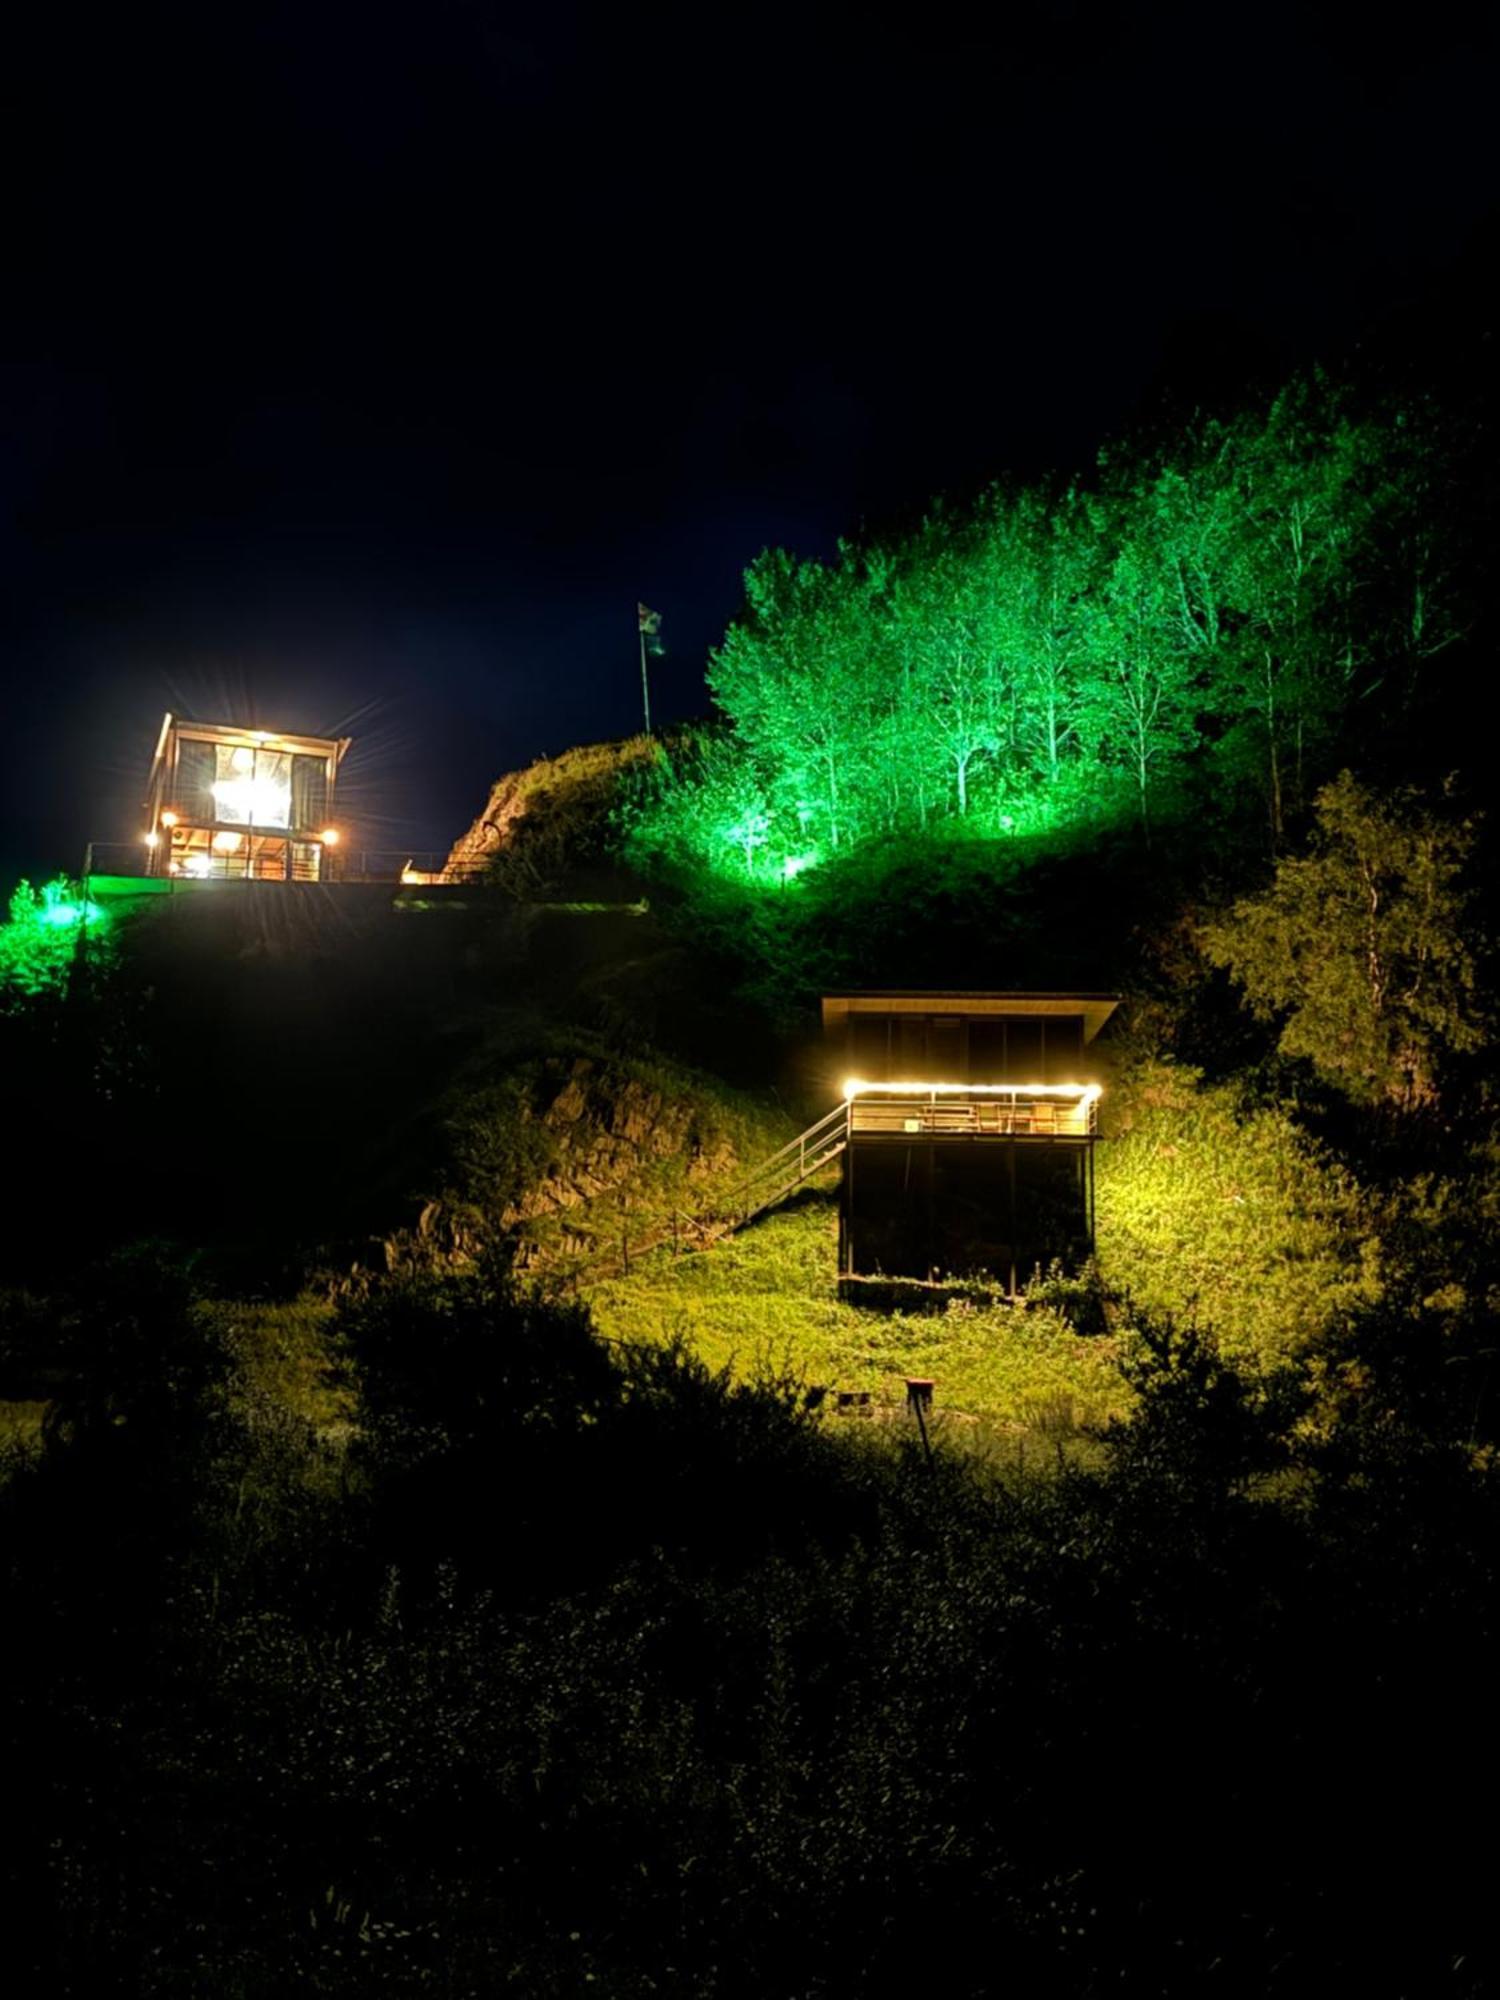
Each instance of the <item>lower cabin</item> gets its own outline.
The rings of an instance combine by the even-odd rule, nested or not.
[[[1016,1294],[1038,1268],[1077,1266],[1093,1249],[1096,1108],[1101,1086],[1088,1050],[1118,1002],[1105,994],[886,992],[827,995],[822,1002],[824,1034],[841,1063],[849,1118],[840,1205],[840,1276],[846,1278],[886,1276],[930,1280],[989,1275]]]

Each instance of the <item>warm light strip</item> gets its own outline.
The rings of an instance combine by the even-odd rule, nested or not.
[[[1057,1095],[1085,1101],[1098,1098],[1103,1088],[1097,1083],[1042,1084],[992,1084],[908,1081],[877,1083],[858,1078],[851,1078],[844,1081],[843,1094],[847,1100],[863,1094],[907,1095],[952,1094],[966,1096],[1028,1096]]]

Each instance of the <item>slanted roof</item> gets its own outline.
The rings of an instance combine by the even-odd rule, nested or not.
[[[991,1016],[1018,1017],[1083,1017],[1085,1043],[1093,1041],[1119,1003],[1118,996],[1094,993],[987,992],[904,989],[868,989],[824,996],[821,1003],[824,1031],[843,1026],[851,1015],[947,1014],[967,1018]]]
[[[152,776],[163,756],[170,735],[247,747],[260,748],[333,758],[335,769],[349,748],[353,738],[327,738],[219,723],[197,721],[168,712],[164,718],[152,764]]]
[[[337,764],[349,747],[352,738],[335,739],[228,724],[201,722],[179,717],[171,723],[178,737],[194,738],[232,745],[329,757]]]

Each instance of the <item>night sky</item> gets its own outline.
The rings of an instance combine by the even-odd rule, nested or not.
[[[768,542],[826,554],[836,537],[1003,472],[1086,466],[1100,441],[1158,409],[1335,354],[1473,258],[1495,196],[1496,60],[1477,8],[1404,10],[1400,27],[1303,6],[1084,7],[894,10],[650,8],[198,3],[188,9],[48,6],[7,49],[5,304],[0,326],[0,579],[8,698],[0,866],[13,874],[76,865],[85,840],[131,839],[161,710],[356,736],[349,796],[373,845],[446,847],[503,769],[638,725],[637,598],[665,614],[657,709],[665,720],[701,712],[703,657],[737,607],[740,569]]]

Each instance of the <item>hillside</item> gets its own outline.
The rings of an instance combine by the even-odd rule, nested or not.
[[[1256,1017],[1209,951],[1212,937],[1255,979],[1281,885],[1310,879],[1206,840],[1161,851],[1120,835],[869,847],[771,891],[622,866],[638,768],[609,745],[501,781],[512,807],[482,882],[375,893],[202,895],[70,937],[44,897],[0,1018],[9,1127],[28,1136],[0,1305],[0,1498],[6,1714],[48,1748],[46,1789],[19,1795],[17,1882],[49,1920],[26,1933],[39,1990],[96,1990],[102,1944],[141,1990],[459,1992],[875,1996],[931,1976],[934,1925],[967,1964],[1005,1963],[1028,1991],[1202,1994],[1232,1962],[1255,1991],[1487,1992],[1489,1883],[1471,1835],[1473,1774],[1493,1768],[1496,1407],[1489,1396],[1496,1203],[1486,1044],[1461,1006],[1469,959],[1421,986],[1425,1101],[1351,1098],[1346,1081],[1411,1077],[1406,1030],[1353,1042],[1337,845],[1324,828],[1313,971],[1334,969],[1332,1027],[1316,1002]],[[1079,982],[1123,995],[1102,1037],[1096,1266],[1032,1279],[1018,1304],[973,1281],[840,1297],[831,1175],[708,1249],[674,1229],[835,1095],[813,1005],[823,986],[917,980],[976,986]],[[1428,817],[1341,787],[1339,808],[1381,836],[1396,966],[1469,922]],[[935,1384],[921,1430],[906,1406],[908,1377]]]

